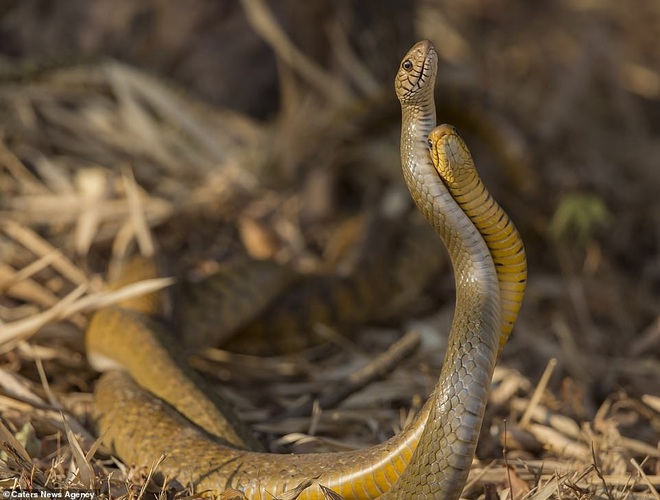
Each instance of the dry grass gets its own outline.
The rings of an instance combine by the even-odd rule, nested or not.
[[[0,408],[4,448],[0,485],[106,487],[129,497],[187,495],[179,484],[158,485],[148,470],[124,465],[104,454],[91,425],[91,393],[96,375],[85,361],[83,339],[88,313],[129,295],[170,285],[169,278],[147,282],[108,292],[104,279],[109,257],[127,254],[135,242],[142,252],[166,255],[176,276],[210,272],[216,260],[243,251],[310,270],[328,267],[344,249],[331,247],[334,236],[350,234],[356,217],[405,200],[398,169],[396,106],[389,81],[381,83],[339,30],[330,30],[338,66],[353,65],[353,72],[331,71],[292,48],[288,37],[263,10],[262,1],[244,0],[252,24],[279,57],[283,95],[298,92],[299,100],[284,99],[278,120],[267,124],[199,102],[137,69],[114,62],[64,68],[0,84]],[[660,9],[650,0],[631,10],[623,3],[570,1],[535,8],[524,2],[466,2],[452,6],[418,2],[415,19],[417,35],[435,40],[442,59],[439,93],[440,119],[456,123],[465,133],[486,181],[516,222],[525,239],[530,263],[530,284],[521,318],[496,372],[488,413],[466,496],[496,498],[657,498],[660,485],[660,245],[659,167],[660,61],[656,38]],[[196,360],[198,366],[226,385],[240,413],[280,451],[336,450],[364,446],[381,440],[404,425],[433,385],[443,344],[436,333],[446,331],[452,311],[450,277],[445,275],[442,286],[423,291],[418,314],[405,314],[394,327],[367,327],[322,356],[316,350],[266,361],[214,350]],[[312,417],[297,414],[311,393],[337,399],[332,389],[352,373],[389,361],[380,356],[405,330],[419,331],[422,347],[404,359],[386,381],[373,381],[332,410],[313,406]],[[455,99],[454,87],[475,98]]]

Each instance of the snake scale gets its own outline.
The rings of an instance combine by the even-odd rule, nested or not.
[[[222,400],[205,391],[202,380],[187,367],[174,337],[151,316],[154,300],[136,307],[129,303],[101,310],[92,318],[86,338],[89,356],[107,367],[121,367],[103,375],[96,386],[95,397],[99,427],[104,439],[125,462],[152,466],[165,456],[158,469],[163,473],[194,484],[198,491],[235,488],[251,499],[272,499],[308,481],[310,486],[301,489],[298,499],[324,499],[321,484],[348,499],[393,498],[458,498],[467,478],[484,414],[500,338],[508,334],[523,295],[525,258],[520,244],[511,252],[512,226],[504,214],[504,227],[498,218],[503,212],[495,204],[486,212],[480,210],[475,199],[486,191],[457,183],[443,173],[442,165],[462,161],[474,177],[474,167],[464,144],[455,133],[435,134],[431,139],[433,155],[429,154],[428,141],[435,124],[434,88],[438,57],[430,41],[421,41],[405,55],[394,82],[402,110],[401,158],[405,181],[417,206],[446,244],[456,274],[456,308],[443,367],[433,393],[409,427],[382,444],[360,451],[301,455],[277,455],[260,452],[251,435]],[[499,279],[508,274],[518,279],[518,287],[505,287]],[[511,288],[506,297],[515,307],[504,307],[499,296]],[[497,274],[496,267],[513,270]]]

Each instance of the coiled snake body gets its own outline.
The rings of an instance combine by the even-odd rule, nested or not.
[[[96,404],[103,438],[125,462],[150,465],[167,456],[158,468],[166,474],[177,476],[182,482],[191,481],[197,489],[221,491],[230,486],[243,492],[247,498],[272,498],[313,478],[312,484],[296,497],[302,499],[324,498],[319,484],[331,489],[348,499],[393,498],[457,498],[462,491],[472,460],[486,404],[501,333],[500,287],[491,252],[476,226],[454,200],[431,161],[426,142],[435,124],[433,93],[438,58],[430,42],[421,41],[408,52],[399,69],[395,83],[403,114],[401,153],[404,178],[419,209],[444,240],[454,265],[457,290],[456,311],[449,338],[446,357],[434,392],[409,428],[382,444],[357,452],[299,455],[275,455],[247,450],[254,447],[253,438],[222,401],[215,401],[202,389],[200,378],[187,368],[174,339],[146,314],[150,310],[115,307],[99,311],[91,321],[87,337],[89,355],[123,368],[104,375],[96,386]],[[450,134],[439,152],[451,160],[457,144]],[[495,235],[489,243],[498,243]],[[515,298],[522,301],[522,291]]]

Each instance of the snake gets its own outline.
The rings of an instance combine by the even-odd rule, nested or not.
[[[466,481],[483,419],[502,332],[500,286],[494,261],[506,255],[492,252],[499,240],[493,236],[488,245],[482,233],[497,227],[498,221],[490,218],[478,228],[456,200],[433,163],[427,140],[436,123],[434,93],[438,56],[431,42],[424,40],[414,45],[402,60],[395,79],[395,89],[402,108],[401,158],[403,177],[417,207],[445,243],[453,266],[456,286],[456,305],[443,365],[433,393],[408,427],[383,443],[362,450],[299,455],[266,454],[222,398],[204,386],[204,380],[187,367],[180,344],[157,315],[157,299],[134,305],[130,302],[99,310],[91,319],[86,338],[88,355],[95,365],[109,370],[96,382],[95,401],[99,431],[105,443],[125,462],[155,467],[165,475],[193,485],[197,491],[235,489],[249,499],[269,499],[295,493],[297,499],[322,499],[326,488],[346,499],[459,498]],[[444,141],[440,154],[451,160],[462,151],[457,140]],[[492,234],[508,237],[508,233],[495,229]],[[140,265],[141,276],[146,266]]]
[[[428,140],[433,165],[457,203],[481,233],[493,257],[498,278],[501,304],[501,323],[500,352],[510,335],[518,316],[526,286],[527,276],[527,264],[523,242],[518,231],[510,218],[488,191],[478,174],[470,152],[466,144],[452,125],[442,124],[431,131]]]
[[[186,333],[180,337],[187,347],[195,348],[220,345],[232,353],[269,356],[297,353],[328,341],[318,333],[317,325],[326,325],[335,331],[348,335],[362,325],[384,321],[414,299],[414,291],[425,287],[447,260],[437,258],[441,242],[424,221],[368,213],[363,218],[361,236],[353,247],[351,272],[326,269],[303,273],[273,262],[246,258],[231,259],[222,263],[217,271],[194,283],[182,283],[177,294],[177,331]],[[428,262],[422,269],[413,259],[413,255]],[[185,326],[195,325],[194,330]]]

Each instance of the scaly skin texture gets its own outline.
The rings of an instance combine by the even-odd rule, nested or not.
[[[397,94],[401,102],[403,118],[401,153],[404,176],[417,206],[446,243],[455,272],[457,294],[456,309],[444,364],[435,390],[410,427],[381,445],[355,452],[301,455],[273,455],[245,450],[247,440],[238,426],[231,437],[226,436],[223,423],[219,431],[196,417],[197,407],[206,408],[205,395],[196,393],[182,407],[171,393],[192,390],[185,369],[175,369],[178,347],[172,337],[162,334],[152,321],[137,311],[108,310],[117,317],[113,323],[106,315],[93,320],[88,331],[88,351],[93,355],[106,357],[123,366],[128,373],[116,371],[106,374],[97,384],[96,399],[100,427],[105,439],[126,462],[150,465],[167,455],[159,470],[184,482],[192,481],[198,490],[236,488],[248,498],[272,498],[310,479],[311,483],[296,499],[324,499],[320,484],[349,499],[392,498],[456,498],[460,495],[470,467],[483,417],[497,352],[500,324],[500,301],[497,277],[488,247],[475,226],[455,202],[432,165],[427,149],[427,137],[435,123],[433,93],[437,56],[430,42],[424,41],[415,45],[405,57],[395,80]],[[169,405],[175,406],[205,429],[193,426]],[[136,337],[145,336],[146,348],[134,344]],[[234,417],[221,414],[226,423],[232,428]],[[152,342],[169,344],[168,348],[158,348]]]
[[[493,258],[499,282],[501,306],[501,326],[500,351],[505,344],[512,331],[521,306],[527,279],[527,265],[523,242],[513,222],[486,189],[478,174],[470,152],[466,145],[453,126],[444,124],[437,127],[430,133],[428,141],[432,161],[434,166],[455,200],[481,233]]]

